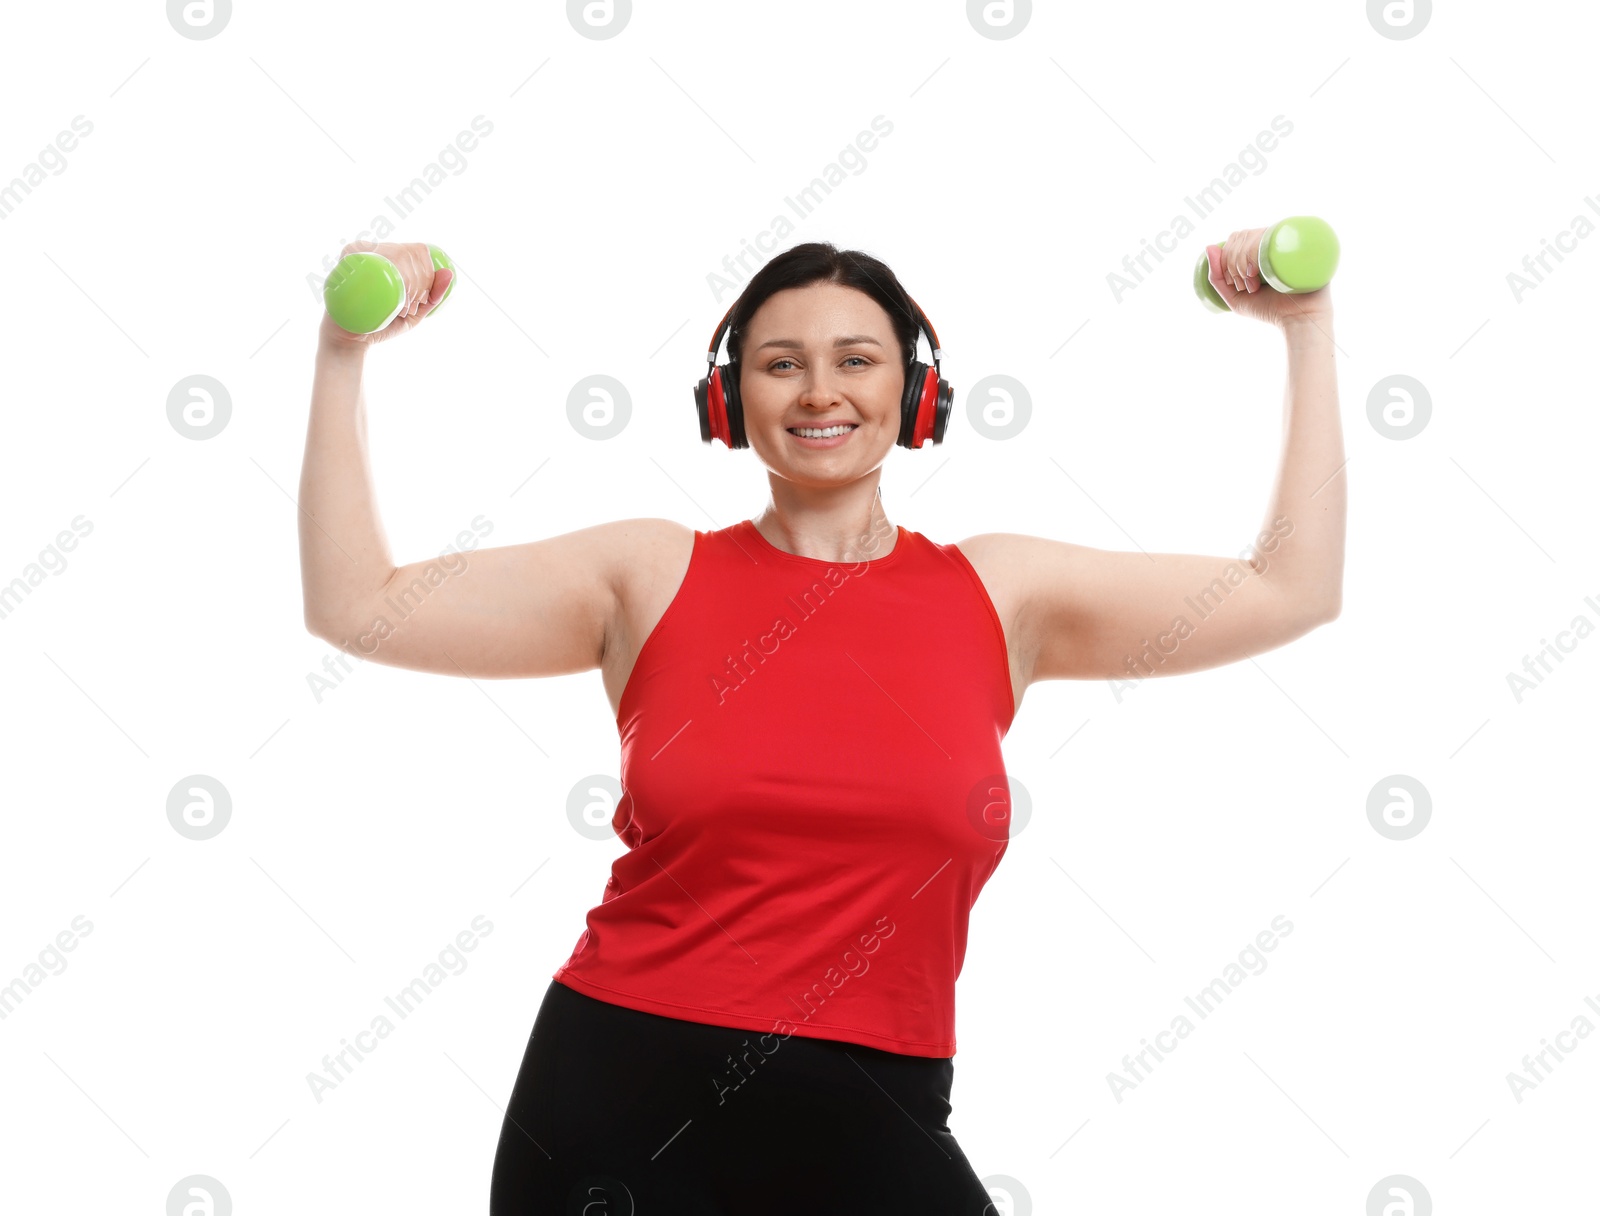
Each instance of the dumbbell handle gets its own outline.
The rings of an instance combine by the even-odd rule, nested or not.
[[[1285,218],[1265,231],[1258,246],[1256,263],[1262,278],[1275,290],[1287,294],[1305,294],[1319,289],[1331,281],[1339,261],[1340,247],[1337,236],[1324,220],[1313,216],[1293,216]],[[1230,311],[1210,282],[1208,258],[1203,250],[1196,263],[1193,286],[1201,302],[1214,312]]]
[[[398,316],[406,301],[406,287],[399,268],[386,257],[375,252],[355,252],[343,257],[324,283],[324,300],[329,316],[342,328],[354,334],[368,334],[384,328]],[[456,269],[451,259],[436,246],[428,245],[434,269]],[[454,273],[444,296],[430,311],[430,315],[443,305],[453,290],[456,279]]]

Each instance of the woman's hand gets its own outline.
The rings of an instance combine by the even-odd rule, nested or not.
[[[406,302],[400,313],[384,328],[368,334],[354,334],[337,325],[325,311],[320,330],[320,339],[323,345],[342,348],[370,346],[405,333],[431,312],[443,298],[455,274],[449,269],[435,269],[427,243],[384,243],[361,241],[347,244],[341,252],[341,258],[355,252],[375,252],[389,259],[400,270],[406,293]]]
[[[1283,327],[1297,320],[1331,321],[1332,309],[1328,286],[1305,294],[1279,293],[1261,278],[1257,259],[1261,239],[1268,228],[1234,231],[1222,245],[1208,245],[1205,252],[1209,261],[1209,281],[1231,311]]]

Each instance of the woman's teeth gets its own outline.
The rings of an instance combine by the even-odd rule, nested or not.
[[[854,424],[843,424],[826,428],[789,428],[791,432],[802,437],[819,438],[831,437],[843,434],[854,428]]]

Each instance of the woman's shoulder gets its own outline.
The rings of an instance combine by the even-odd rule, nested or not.
[[[681,556],[685,561],[700,532],[678,521],[663,518],[646,517],[616,521],[615,526],[624,538],[633,558],[641,565],[664,559],[673,562]]]

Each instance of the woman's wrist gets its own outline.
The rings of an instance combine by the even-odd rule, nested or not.
[[[363,342],[351,342],[323,333],[319,338],[317,357],[320,361],[326,361],[357,365],[361,364],[364,360],[367,344]]]
[[[1332,343],[1333,319],[1331,312],[1318,313],[1304,313],[1284,318],[1280,326],[1290,346]]]
[[[342,402],[353,409],[359,404],[362,384],[365,378],[365,344],[345,342],[325,334],[320,339],[315,361],[313,401]]]

